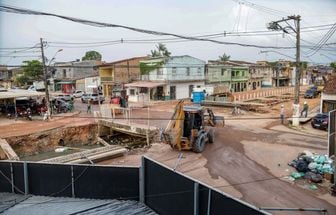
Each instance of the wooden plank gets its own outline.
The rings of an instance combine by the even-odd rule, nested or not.
[[[15,152],[5,139],[0,139],[0,147],[3,151],[9,160],[19,160],[19,158]]]

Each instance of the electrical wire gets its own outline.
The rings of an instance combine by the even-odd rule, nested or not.
[[[290,49],[293,47],[281,47],[267,46],[252,44],[248,44],[233,42],[228,42],[216,40],[205,38],[200,38],[188,36],[180,35],[179,34],[163,32],[144,29],[137,28],[128,26],[108,23],[99,22],[71,17],[56,14],[37,11],[20,8],[16,7],[12,7],[3,5],[0,5],[0,11],[11,13],[23,14],[30,15],[38,15],[55,17],[82,24],[97,27],[104,27],[121,28],[136,32],[154,35],[161,36],[170,36],[183,39],[198,41],[210,42],[218,44],[227,45],[236,45],[245,47],[266,48]]]

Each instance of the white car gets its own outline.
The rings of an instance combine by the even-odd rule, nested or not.
[[[78,90],[73,93],[73,97],[78,98],[82,97],[84,93],[83,91],[79,90]]]

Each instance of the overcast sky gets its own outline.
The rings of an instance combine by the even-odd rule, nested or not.
[[[209,0],[205,1],[197,0],[169,0],[163,1],[155,0],[48,0],[0,0],[1,5],[8,5],[97,21],[125,25],[140,28],[186,35],[195,35],[237,31],[267,30],[266,25],[269,21],[279,20],[281,17],[248,7],[231,0]],[[0,59],[0,64],[16,65],[31,58],[8,58],[9,53],[1,48],[28,47],[38,44],[40,36],[48,42],[90,42],[126,39],[146,39],[159,38],[154,36],[117,28],[98,28],[51,17],[15,14],[0,12]],[[165,44],[173,55],[190,55],[205,60],[217,59],[219,55],[225,53],[231,55],[231,59],[251,61],[262,60],[290,59],[276,53],[259,53],[264,49],[235,46],[221,45],[208,42],[180,42]],[[249,0],[255,4],[282,11],[288,15],[299,14],[302,18],[302,27],[336,23],[336,0],[283,0],[279,1],[261,0]],[[56,55],[56,61],[68,61],[79,59],[89,50],[95,50],[101,53],[104,61],[108,62],[121,59],[147,55],[156,44],[127,44],[123,43],[100,47],[69,48],[64,45],[57,47],[47,47],[46,56],[50,59],[60,47],[64,50]],[[281,34],[272,36],[221,37],[215,39],[224,41],[274,46],[295,46],[295,39],[287,34],[284,38]],[[302,53],[302,59],[315,62],[326,63],[336,59],[335,52],[322,51],[307,59]],[[318,42],[327,31],[302,32],[302,39],[311,42]],[[295,50],[277,50],[287,55],[295,57]],[[328,42],[336,42],[335,34]],[[38,55],[39,53],[27,53],[19,55]]]

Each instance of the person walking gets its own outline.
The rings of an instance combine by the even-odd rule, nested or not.
[[[285,114],[285,112],[284,105],[281,105],[280,114],[281,124],[284,124]]]
[[[88,100],[87,111],[87,113],[91,113],[91,100]]]
[[[301,114],[301,118],[304,112],[305,114],[304,115],[306,119],[308,114],[308,109],[309,107],[306,101],[304,101],[303,111],[302,109]]]

